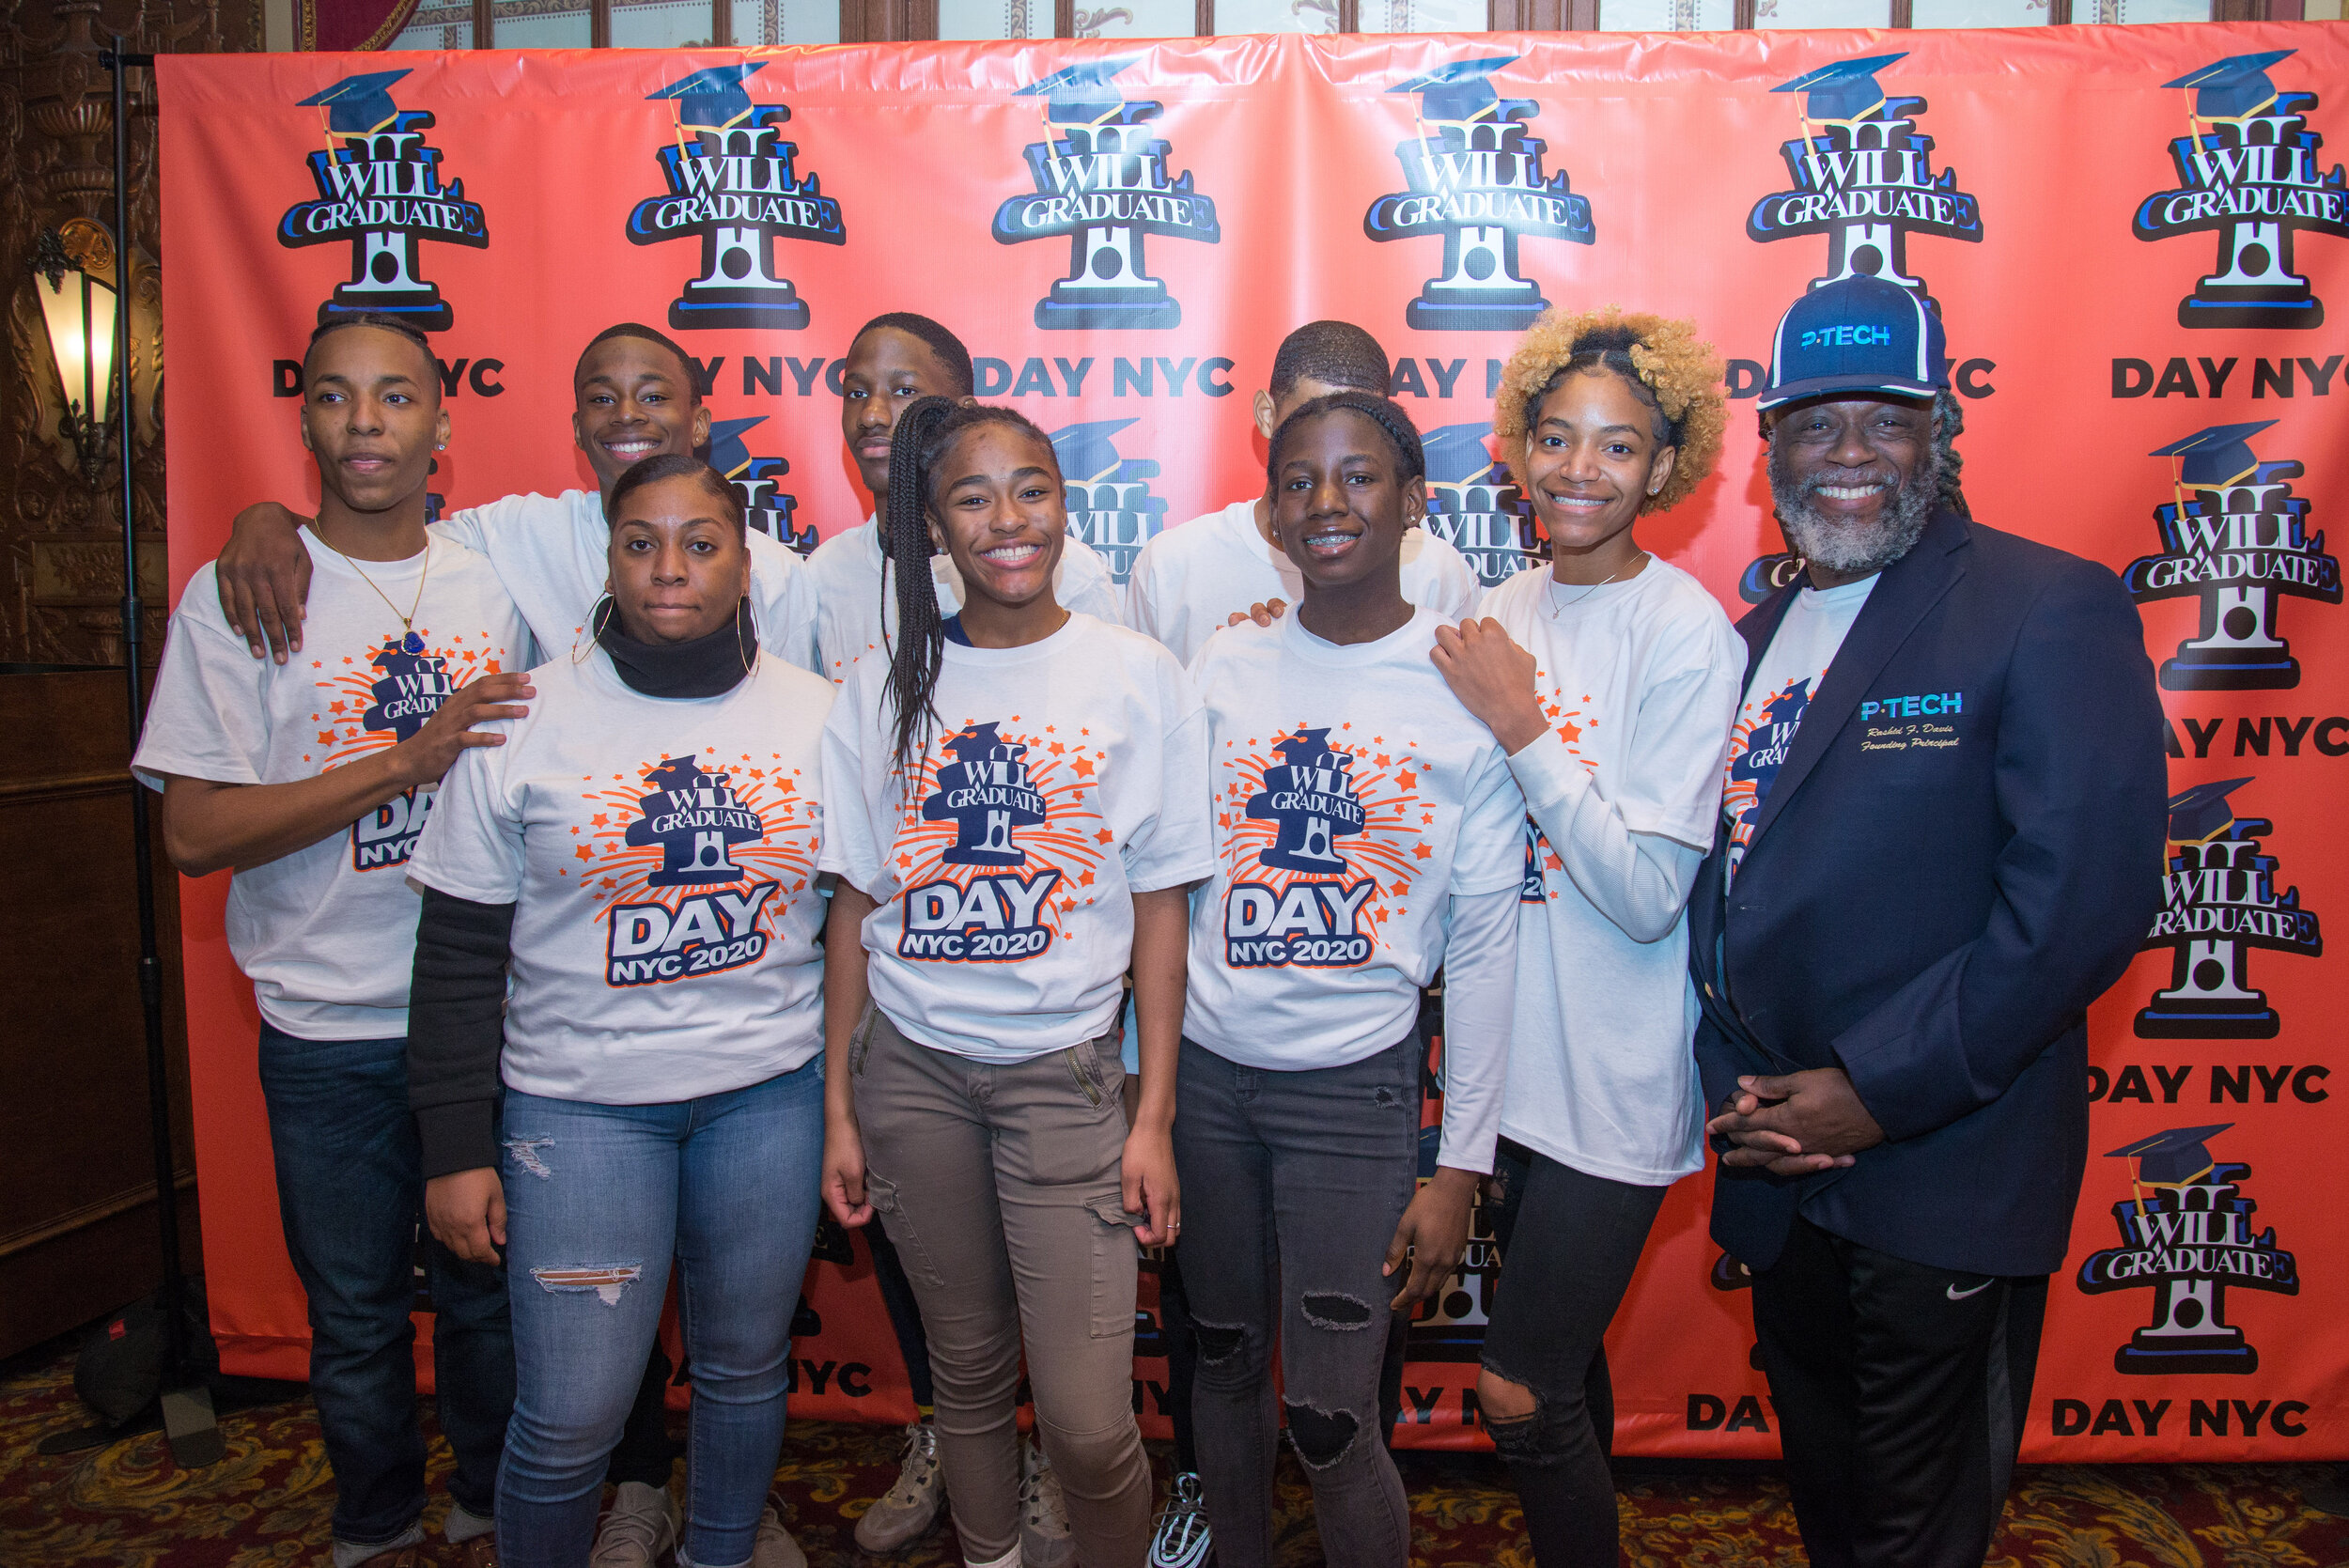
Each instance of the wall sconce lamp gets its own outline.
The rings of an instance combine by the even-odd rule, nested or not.
[[[115,391],[117,295],[116,245],[106,227],[91,219],[77,217],[39,236],[34,261],[36,283],[65,405],[56,433],[73,447],[86,479],[94,487],[99,484],[109,446],[109,413]]]

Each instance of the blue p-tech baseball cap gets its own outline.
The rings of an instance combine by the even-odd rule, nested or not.
[[[1856,274],[1812,290],[1795,303],[1781,318],[1774,340],[1770,377],[1757,406],[1765,411],[1795,400],[1831,394],[1874,392],[1929,397],[1950,384],[1944,330],[1937,315],[1913,292],[1877,277]]]

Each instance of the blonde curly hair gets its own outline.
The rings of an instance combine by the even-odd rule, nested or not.
[[[1520,450],[1540,402],[1566,371],[1606,368],[1621,374],[1669,426],[1666,441],[1676,448],[1672,469],[1657,493],[1641,501],[1641,514],[1667,510],[1688,497],[1719,465],[1726,422],[1723,365],[1711,344],[1697,337],[1695,323],[1610,307],[1572,314],[1554,308],[1541,317],[1519,342],[1503,372],[1494,411],[1493,428],[1505,459]]]

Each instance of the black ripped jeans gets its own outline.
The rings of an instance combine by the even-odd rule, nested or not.
[[[1534,1413],[1514,1421],[1485,1416],[1485,1426],[1514,1479],[1537,1568],[1614,1568],[1620,1558],[1618,1513],[1610,1468],[1613,1402],[1602,1339],[1625,1295],[1668,1188],[1627,1185],[1589,1174],[1503,1140],[1494,1168],[1501,1185],[1494,1230],[1501,1250],[1501,1275],[1483,1346],[1483,1369],[1534,1394]]]
[[[1181,1262],[1201,1351],[1193,1397],[1200,1473],[1221,1568],[1264,1568],[1271,1561],[1271,1497],[1279,1418],[1269,1359],[1277,1332],[1289,1433],[1313,1487],[1324,1559],[1333,1568],[1404,1568],[1409,1560],[1408,1502],[1378,1426],[1380,1382],[1395,1281],[1380,1275],[1386,1250],[1415,1187],[1420,1106],[1418,1043],[1415,1036],[1351,1065],[1287,1073],[1240,1066],[1187,1039],[1182,1043],[1174,1140],[1185,1194]]]

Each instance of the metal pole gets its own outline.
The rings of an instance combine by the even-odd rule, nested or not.
[[[193,1377],[189,1364],[167,1058],[163,1021],[162,975],[153,884],[153,855],[146,789],[134,780],[132,790],[132,854],[140,944],[138,982],[145,1026],[154,1177],[163,1268],[162,1296],[166,1346],[162,1392],[165,1433],[175,1462],[186,1467],[212,1463],[224,1455],[208,1389]],[[132,442],[131,237],[127,196],[128,121],[126,70],[135,64],[152,65],[152,56],[126,56],[121,35],[114,35],[103,61],[113,74],[114,222],[117,284],[115,365],[120,389],[115,397],[124,553],[122,616],[130,738],[134,753],[143,728],[143,605],[139,592]]]

